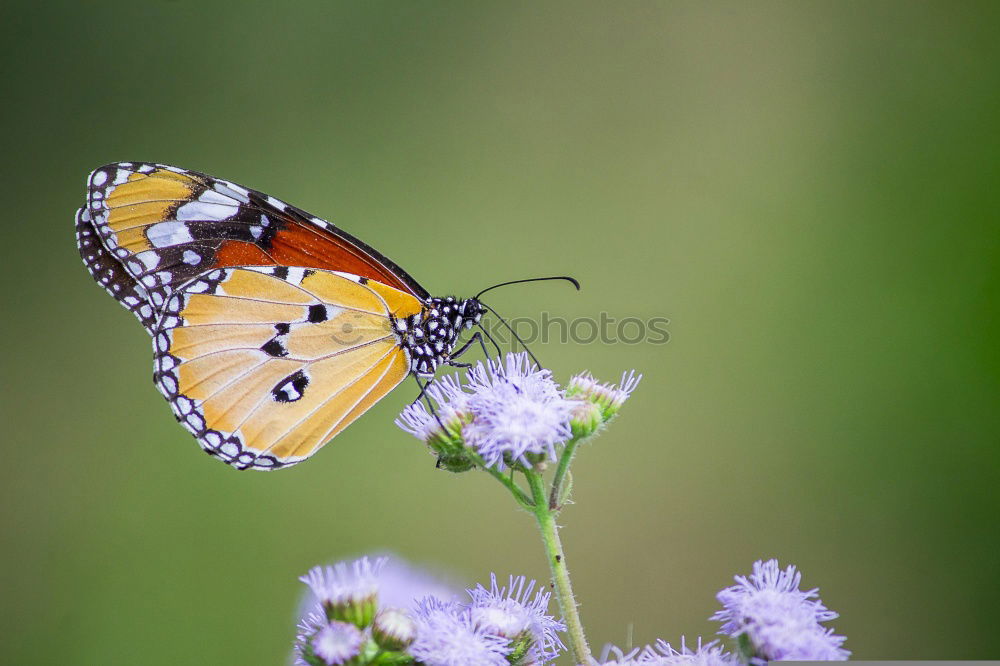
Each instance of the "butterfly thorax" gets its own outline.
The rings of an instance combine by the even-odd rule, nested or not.
[[[421,312],[404,318],[393,319],[393,326],[400,339],[400,344],[411,360],[411,371],[421,376],[433,376],[437,367],[450,361],[455,347],[462,331],[478,324],[486,310],[477,299],[460,300],[453,297],[444,298],[428,298]]]

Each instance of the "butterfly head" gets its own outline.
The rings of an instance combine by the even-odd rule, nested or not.
[[[470,329],[480,322],[482,318],[486,313],[486,309],[478,299],[471,298],[457,302],[461,309],[463,324],[465,329]]]

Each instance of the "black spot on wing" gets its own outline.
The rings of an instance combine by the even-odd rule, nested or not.
[[[320,323],[328,320],[329,316],[326,306],[322,304],[317,304],[309,307],[308,310],[308,321],[311,323]]]
[[[271,391],[272,398],[277,402],[284,403],[297,401],[303,397],[305,390],[309,383],[309,377],[301,370],[299,370],[280,381]]]
[[[282,343],[277,338],[273,338],[259,348],[272,357],[283,357],[288,355],[288,351]]]

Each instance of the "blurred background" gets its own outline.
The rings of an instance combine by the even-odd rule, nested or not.
[[[593,646],[713,635],[714,593],[763,557],[796,564],[841,618],[832,623],[858,659],[997,659],[1000,581],[1000,303],[1000,162],[1000,11],[990,2],[492,2],[176,2],[10,3],[4,15],[4,190],[2,410],[2,662],[22,664],[282,664],[287,660],[303,572],[315,564],[386,549],[469,584],[512,572],[548,579],[533,522],[483,474],[449,475],[391,421],[415,393],[406,383],[308,463],[273,474],[239,473],[201,454],[151,384],[150,342],[135,320],[91,281],[77,256],[72,227],[88,171],[110,160],[152,160],[197,169],[265,191],[339,224],[396,260],[434,293],[467,295],[502,280],[564,272],[580,278],[582,292],[552,282],[491,293],[490,304],[511,317],[669,317],[669,344],[539,344],[533,349],[561,380],[586,367],[607,380],[636,367],[646,378],[613,427],[581,452],[575,467],[575,503],[562,514],[564,543]]]

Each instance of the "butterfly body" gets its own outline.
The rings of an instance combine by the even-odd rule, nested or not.
[[[335,226],[265,194],[225,181],[175,167],[144,163],[117,163],[94,170],[88,181],[88,204],[77,213],[77,239],[83,261],[97,282],[138,318],[153,340],[155,385],[170,403],[177,420],[192,433],[206,452],[240,469],[277,469],[306,459],[411,374],[430,378],[441,364],[452,363],[461,332],[478,324],[485,308],[475,299],[434,298],[393,262]]]

